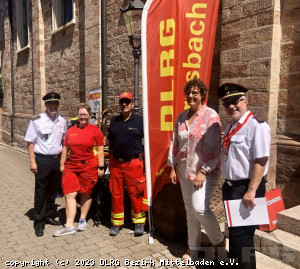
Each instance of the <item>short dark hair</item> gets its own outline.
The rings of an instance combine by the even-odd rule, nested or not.
[[[203,81],[201,79],[197,78],[192,78],[194,79],[189,80],[186,84],[184,88],[184,91],[185,95],[190,91],[192,87],[195,87],[199,89],[202,98],[201,100],[202,104],[206,99],[207,93],[208,90],[207,87]]]
[[[81,109],[86,109],[90,116],[91,116],[91,108],[88,104],[84,103],[80,103],[77,108],[77,112]]]

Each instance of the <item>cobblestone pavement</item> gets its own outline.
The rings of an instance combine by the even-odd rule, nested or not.
[[[34,177],[29,168],[29,159],[27,154],[4,145],[0,143],[0,179],[2,190],[0,197],[1,210],[0,227],[0,268],[66,268],[70,269],[77,268],[191,268],[194,267],[168,264],[166,263],[180,259],[187,247],[184,241],[171,242],[161,235],[154,233],[154,244],[148,244],[148,234],[141,237],[134,237],[129,228],[122,229],[119,235],[111,238],[108,234],[110,226],[109,222],[98,227],[94,226],[92,219],[89,220],[87,230],[73,235],[55,238],[51,235],[58,227],[46,225],[44,237],[35,237],[32,218],[34,185]],[[56,198],[60,220],[65,219],[64,198]],[[138,266],[137,264],[125,264],[126,261],[134,262],[142,260],[152,262],[152,264]],[[111,266],[107,265],[111,262]]]

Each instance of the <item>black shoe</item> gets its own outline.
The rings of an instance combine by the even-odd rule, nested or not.
[[[121,226],[113,225],[110,230],[109,233],[110,236],[116,236],[118,234],[122,227]]]
[[[135,227],[134,234],[136,236],[140,236],[144,234],[144,226],[140,223],[136,224],[135,223]]]
[[[57,226],[61,225],[60,221],[54,220],[53,218],[49,217],[45,219],[45,222],[48,224]]]
[[[44,235],[44,231],[42,227],[38,226],[36,227],[35,228],[35,235],[38,237],[40,237]]]

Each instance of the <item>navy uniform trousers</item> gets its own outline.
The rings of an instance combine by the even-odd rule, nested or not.
[[[37,167],[38,171],[35,177],[35,184],[34,207],[34,227],[39,226],[44,229],[45,223],[45,218],[49,217],[54,218],[56,213],[55,200],[56,196],[59,182],[61,175],[59,168],[60,164],[60,155],[54,155],[56,156],[49,155],[45,155],[37,154],[36,159]]]
[[[248,269],[255,269],[256,267],[255,251],[254,246],[254,236],[255,230],[258,226],[254,225],[254,226],[229,227],[229,258],[233,258],[237,259],[238,264],[237,268]],[[236,185],[230,186],[225,182],[222,189],[223,193],[223,200],[231,200],[242,199],[248,188],[249,183],[251,179],[246,179],[241,181],[237,181]],[[265,181],[263,177],[261,182],[256,192],[256,198],[263,197],[265,196]]]

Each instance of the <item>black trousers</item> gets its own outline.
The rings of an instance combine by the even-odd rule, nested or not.
[[[56,212],[55,201],[56,196],[59,182],[61,175],[59,168],[60,160],[60,156],[55,157],[41,156],[39,154],[36,158],[37,167],[38,171],[35,177],[35,183],[34,206],[34,227],[39,226],[44,229],[46,217],[55,217]]]
[[[256,267],[255,251],[254,246],[254,237],[255,229],[258,227],[256,226],[247,226],[233,227],[229,227],[229,258],[236,259],[238,264],[237,268],[248,269],[255,269]],[[242,199],[248,188],[249,183],[251,179],[245,179],[242,185],[235,186],[230,186],[225,182],[222,189],[223,193],[223,200],[231,200]],[[256,192],[256,198],[265,196],[265,181],[263,177],[261,182]]]

